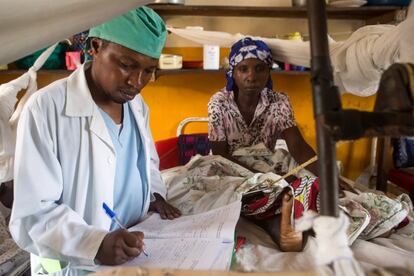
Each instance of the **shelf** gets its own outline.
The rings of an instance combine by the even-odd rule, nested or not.
[[[157,70],[156,72],[156,76],[157,78],[161,76],[170,75],[188,74],[192,74],[211,73],[220,73],[224,74],[225,72],[225,70],[224,69],[212,70],[206,70],[199,68],[201,69],[173,69]]]
[[[207,73],[222,74],[224,75],[226,71],[225,69],[211,70],[205,70],[201,68],[199,69],[182,69],[160,70],[155,71],[157,77],[168,75],[191,74],[200,74]],[[74,71],[67,70],[62,69],[60,70],[39,70],[37,75],[60,74],[64,76],[68,75]],[[276,71],[274,70],[270,72],[273,74],[290,75],[307,75],[311,72],[307,71]],[[28,70],[0,70],[0,75],[21,75]]]
[[[224,75],[226,71],[225,69],[211,70],[206,70],[199,68],[201,69],[178,69],[162,70],[158,70],[156,74],[157,78],[161,76],[171,75],[186,74],[203,74],[207,73],[222,74]],[[273,74],[288,75],[309,75],[311,71],[278,71],[274,70],[270,72]]]
[[[167,4],[151,4],[149,6],[162,16],[178,15],[183,16],[218,16],[259,17],[301,18],[307,18],[307,7],[252,7],[230,6],[194,6]],[[355,19],[360,20],[379,19],[384,18],[384,20],[397,19],[401,21],[405,15],[406,11],[406,7],[392,6],[373,6],[351,7],[331,7],[327,6],[327,17],[333,19]]]
[[[39,70],[37,73],[40,75],[53,74],[57,74],[68,75],[73,71],[62,69],[54,69],[52,70]],[[0,75],[21,75],[27,72],[27,70],[19,69],[11,69],[9,70],[0,70]]]

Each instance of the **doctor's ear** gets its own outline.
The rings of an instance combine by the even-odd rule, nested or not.
[[[90,42],[90,53],[91,55],[95,55],[99,53],[107,47],[109,43],[108,41],[98,38],[91,38]]]

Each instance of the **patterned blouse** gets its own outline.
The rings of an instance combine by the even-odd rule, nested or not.
[[[265,87],[261,93],[259,101],[255,111],[254,117],[248,127],[239,110],[234,98],[234,91],[221,90],[212,96],[208,104],[208,116],[209,118],[208,137],[210,141],[227,141],[231,155],[237,148],[252,146],[263,142],[269,149],[273,151],[277,140],[285,129],[296,126],[293,111],[288,97],[285,93],[275,92]]]

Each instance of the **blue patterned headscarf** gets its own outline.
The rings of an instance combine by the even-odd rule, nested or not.
[[[227,83],[226,86],[227,91],[234,91],[235,85],[233,78],[233,71],[236,66],[242,61],[246,59],[253,58],[258,59],[264,62],[272,69],[273,60],[272,56],[271,51],[267,45],[263,41],[259,40],[254,40],[249,37],[247,37],[240,40],[233,45],[230,52],[229,59],[229,69],[226,74]],[[266,85],[267,88],[272,89],[272,81],[270,77],[268,82]]]

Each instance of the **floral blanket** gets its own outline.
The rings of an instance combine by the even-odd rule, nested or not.
[[[288,151],[282,148],[278,148],[273,152],[268,149],[263,143],[261,143],[253,146],[237,149],[233,154],[234,157],[254,169],[261,172],[272,172],[278,174],[283,174],[288,172],[297,167],[298,163],[293,159]],[[305,169],[302,169],[294,175],[299,178],[307,176],[314,176],[311,172]]]
[[[181,210],[184,215],[200,213],[229,204],[235,201],[241,200],[243,194],[256,189],[264,189],[268,188],[268,184],[274,182],[281,177],[272,173],[261,173],[255,174],[239,165],[219,156],[201,156],[197,155],[191,159],[191,161],[184,166],[173,168],[162,172],[163,179],[167,187],[167,200],[172,204]],[[274,193],[279,194],[286,188],[290,187],[286,181],[282,180],[277,183],[272,189]]]
[[[242,196],[257,190],[266,191],[272,195],[275,202],[285,189],[291,189],[295,197],[293,217],[298,218],[298,214],[308,210],[318,211],[319,207],[318,185],[315,185],[315,178],[310,176],[302,176],[296,183],[290,184],[283,180],[276,181],[281,177],[273,172],[259,173],[254,173],[237,164],[219,156],[209,155],[211,156],[194,156],[187,165],[163,171],[162,175],[167,187],[167,200],[182,211],[183,215],[200,213],[226,205],[237,200],[241,200]],[[412,204],[408,196],[402,195],[395,199],[389,198],[384,195],[372,193],[363,193],[357,194],[346,192],[344,197],[339,200],[340,208],[350,217],[350,225],[348,230],[349,244],[353,243],[356,238],[367,240],[380,236],[409,222],[407,218],[412,209]],[[286,154],[283,158],[279,163],[276,156],[266,158],[274,162],[267,167],[272,168],[275,163],[284,166],[288,166],[293,163]],[[265,159],[254,157],[263,168]],[[247,153],[252,154],[252,149],[247,149]],[[276,215],[280,210],[276,208]]]

